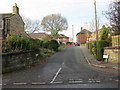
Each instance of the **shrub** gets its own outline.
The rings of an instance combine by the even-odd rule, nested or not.
[[[100,41],[96,41],[97,52],[96,55],[97,60],[102,61],[100,60],[104,60],[103,57],[104,51],[104,47],[105,47],[109,46],[109,42],[106,40],[98,40]]]
[[[49,46],[48,45],[49,49],[56,51],[58,51],[59,44],[58,43],[56,40],[51,40]]]
[[[43,46],[42,45],[43,41],[41,41],[38,39],[34,39],[21,36],[10,35],[12,36],[7,36],[5,40],[3,41],[2,46],[2,52],[8,52],[21,51],[32,50],[37,52],[38,50],[39,52],[39,48]]]
[[[59,46],[58,42],[55,40],[47,40],[43,42],[43,47],[51,50],[57,51]]]
[[[88,43],[88,48],[92,54],[93,54],[96,59],[100,61],[101,60],[105,60],[103,59],[104,47],[106,47],[110,45],[109,41],[105,40],[99,40],[97,41],[92,41]]]

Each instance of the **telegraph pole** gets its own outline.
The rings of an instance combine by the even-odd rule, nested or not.
[[[95,20],[95,24],[96,36],[96,40],[98,40],[98,31],[97,28],[98,30],[97,23],[97,15],[96,4],[96,0],[94,0],[94,10]]]
[[[74,25],[72,25],[72,42],[74,42]]]

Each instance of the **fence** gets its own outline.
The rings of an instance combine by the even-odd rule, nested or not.
[[[112,47],[116,47],[120,46],[120,35],[114,35],[116,36],[112,36]]]

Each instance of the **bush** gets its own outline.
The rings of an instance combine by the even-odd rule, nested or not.
[[[49,45],[48,46],[49,49],[56,51],[58,51],[59,44],[58,43],[56,40],[51,40]]]
[[[21,36],[10,35],[12,36],[7,36],[5,40],[3,41],[2,46],[2,52],[9,52],[22,51],[31,50],[38,51],[41,46],[42,48],[42,45],[43,41],[41,41],[38,39],[34,39]]]
[[[57,51],[59,46],[58,42],[55,40],[47,40],[43,42],[43,47],[51,50]]]
[[[100,40],[96,41],[92,41],[88,43],[88,48],[90,51],[98,61],[105,60],[103,59],[104,47],[106,47],[110,45],[109,41],[105,40]]]
[[[103,57],[104,51],[104,47],[105,47],[109,46],[109,42],[106,40],[98,40],[100,41],[96,41],[97,52],[96,55],[97,60],[102,61],[100,60],[104,60]]]

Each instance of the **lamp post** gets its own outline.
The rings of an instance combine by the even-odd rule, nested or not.
[[[98,31],[97,28],[98,30],[97,23],[97,15],[96,4],[96,0],[94,0],[94,10],[95,20],[95,24],[96,36],[96,40],[98,40]]]

